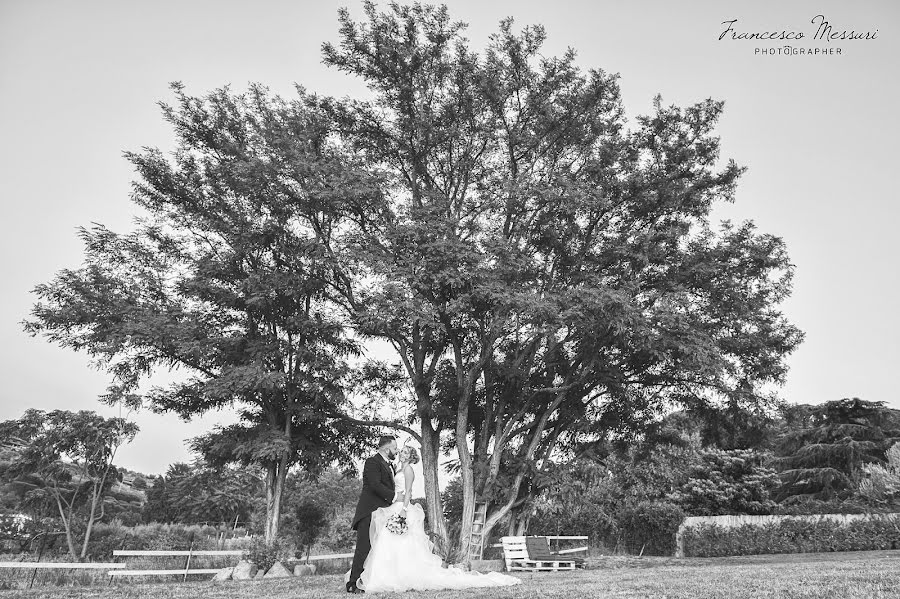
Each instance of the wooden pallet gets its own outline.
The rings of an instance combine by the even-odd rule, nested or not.
[[[547,559],[542,556],[538,558],[529,554],[525,536],[515,536],[513,537],[502,537],[501,542],[507,571],[574,571],[578,566],[577,560],[568,560],[560,553],[553,555],[553,559]],[[569,551],[572,552],[586,550],[587,547]]]

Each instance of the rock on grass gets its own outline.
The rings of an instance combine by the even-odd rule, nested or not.
[[[269,570],[265,573],[264,578],[280,578],[291,577],[292,573],[280,562],[276,561]]]
[[[249,580],[254,578],[258,571],[257,565],[242,559],[234,568],[232,574],[232,580]]]

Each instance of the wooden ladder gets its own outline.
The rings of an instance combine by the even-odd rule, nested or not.
[[[478,560],[482,560],[485,539],[484,538],[484,526],[486,521],[487,507],[487,503],[476,503],[469,543],[469,561]]]

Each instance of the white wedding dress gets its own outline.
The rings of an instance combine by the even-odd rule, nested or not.
[[[395,502],[391,506],[377,509],[372,515],[370,531],[371,549],[364,563],[364,569],[356,586],[367,592],[399,592],[411,590],[461,589],[475,587],[509,586],[522,583],[519,578],[496,572],[487,573],[469,572],[456,567],[443,567],[441,557],[433,553],[433,545],[424,529],[425,514],[421,506],[411,503],[406,511],[408,530],[402,535],[393,534],[384,527],[388,519],[402,510],[403,502]],[[402,471],[395,475],[395,487],[398,491],[405,490],[405,477]]]

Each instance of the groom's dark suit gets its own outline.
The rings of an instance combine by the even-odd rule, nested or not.
[[[379,452],[365,461],[363,472],[363,486],[352,525],[352,529],[357,531],[357,540],[349,582],[355,584],[358,580],[371,545],[370,532],[371,515],[377,508],[390,506],[395,496],[395,489],[393,469]]]

